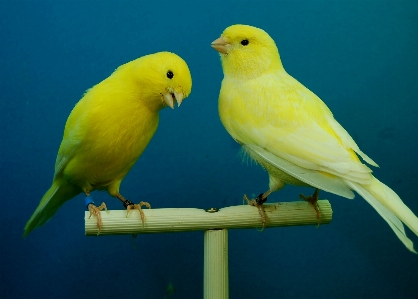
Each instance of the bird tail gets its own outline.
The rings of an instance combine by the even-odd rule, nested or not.
[[[59,180],[55,180],[49,190],[45,193],[40,202],[38,206],[28,221],[25,226],[23,236],[25,237],[34,229],[41,226],[51,219],[64,202],[76,196],[81,191],[73,186],[62,180],[58,179]]]
[[[361,185],[351,181],[345,180],[348,185],[365,199],[380,215],[389,225],[404,245],[412,252],[417,253],[413,247],[413,243],[406,235],[402,222],[410,228],[412,232],[418,235],[418,219],[410,209],[406,206],[395,192],[387,186],[375,178],[373,177],[372,182],[367,185]]]

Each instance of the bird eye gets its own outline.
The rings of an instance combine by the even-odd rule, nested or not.
[[[245,46],[249,44],[249,41],[246,39],[245,39],[241,41],[241,43],[244,47]]]
[[[166,75],[167,75],[167,78],[172,79],[174,76],[173,72],[170,70],[169,70]]]

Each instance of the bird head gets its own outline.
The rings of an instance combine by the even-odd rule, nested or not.
[[[142,87],[141,90],[142,97],[147,103],[150,108],[159,110],[168,106],[173,109],[176,101],[179,107],[183,100],[190,94],[192,86],[192,81],[189,69],[185,61],[176,54],[168,52],[160,52],[144,56],[138,59],[138,63],[136,67],[137,79]]]
[[[264,30],[254,27],[246,25],[232,25],[224,30],[221,37],[212,42],[211,46],[220,53],[224,74],[230,76],[251,78],[259,76],[267,72],[283,69],[278,50],[274,41]]]

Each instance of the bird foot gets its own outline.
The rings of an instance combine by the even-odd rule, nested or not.
[[[243,198],[248,204],[257,208],[262,219],[262,227],[261,231],[263,231],[265,229],[266,219],[266,215],[265,211],[263,207],[263,203],[266,202],[268,196],[264,197],[264,193],[259,194],[256,198],[249,200],[245,193]]]
[[[306,201],[312,205],[316,212],[316,216],[318,220],[318,226],[316,227],[319,227],[321,223],[321,215],[318,204],[318,197],[319,191],[320,190],[316,189],[313,195],[309,196],[305,196],[302,194],[300,194],[300,199],[302,199]]]
[[[102,222],[101,215],[100,211],[104,209],[106,212],[108,211],[105,203],[104,202],[99,206],[97,206],[93,204],[94,203],[88,205],[88,210],[90,211],[90,215],[89,217],[90,219],[93,214],[97,219],[98,235],[100,234],[100,231],[102,227]]]
[[[135,204],[129,200],[126,199],[119,193],[115,195],[121,200],[124,206],[127,210],[126,218],[127,216],[128,218],[129,212],[130,210],[134,210],[134,209],[139,211],[141,218],[143,228],[144,226],[145,216],[143,212],[141,207],[144,206],[145,206],[149,209],[151,209],[151,205],[147,202],[145,202],[141,201],[139,204]]]
[[[141,201],[139,204],[135,204],[131,203],[132,204],[127,205],[127,213],[126,217],[128,217],[129,211],[132,210],[138,210],[140,214],[142,223],[142,226],[144,226],[145,216],[142,210],[142,206],[144,206],[148,208],[149,209],[151,209],[151,205],[147,202],[145,202]]]

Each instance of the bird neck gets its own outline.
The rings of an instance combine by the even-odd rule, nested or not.
[[[284,70],[280,57],[277,53],[273,53],[276,55],[254,55],[249,57],[248,54],[244,57],[243,57],[237,53],[233,53],[239,55],[222,55],[221,57],[224,74],[226,76],[233,77],[239,79],[253,79],[258,77],[264,74]]]
[[[155,113],[162,109],[166,106],[158,89],[155,88],[156,84],[155,80],[146,76],[139,80],[138,77],[132,76],[133,73],[137,72],[135,64],[130,63],[122,66],[110,77],[106,80],[112,80],[115,82],[113,90],[118,90],[126,95],[126,102],[132,103],[130,107],[138,107],[136,106],[146,107],[151,112]],[[110,82],[106,85],[112,86]]]

